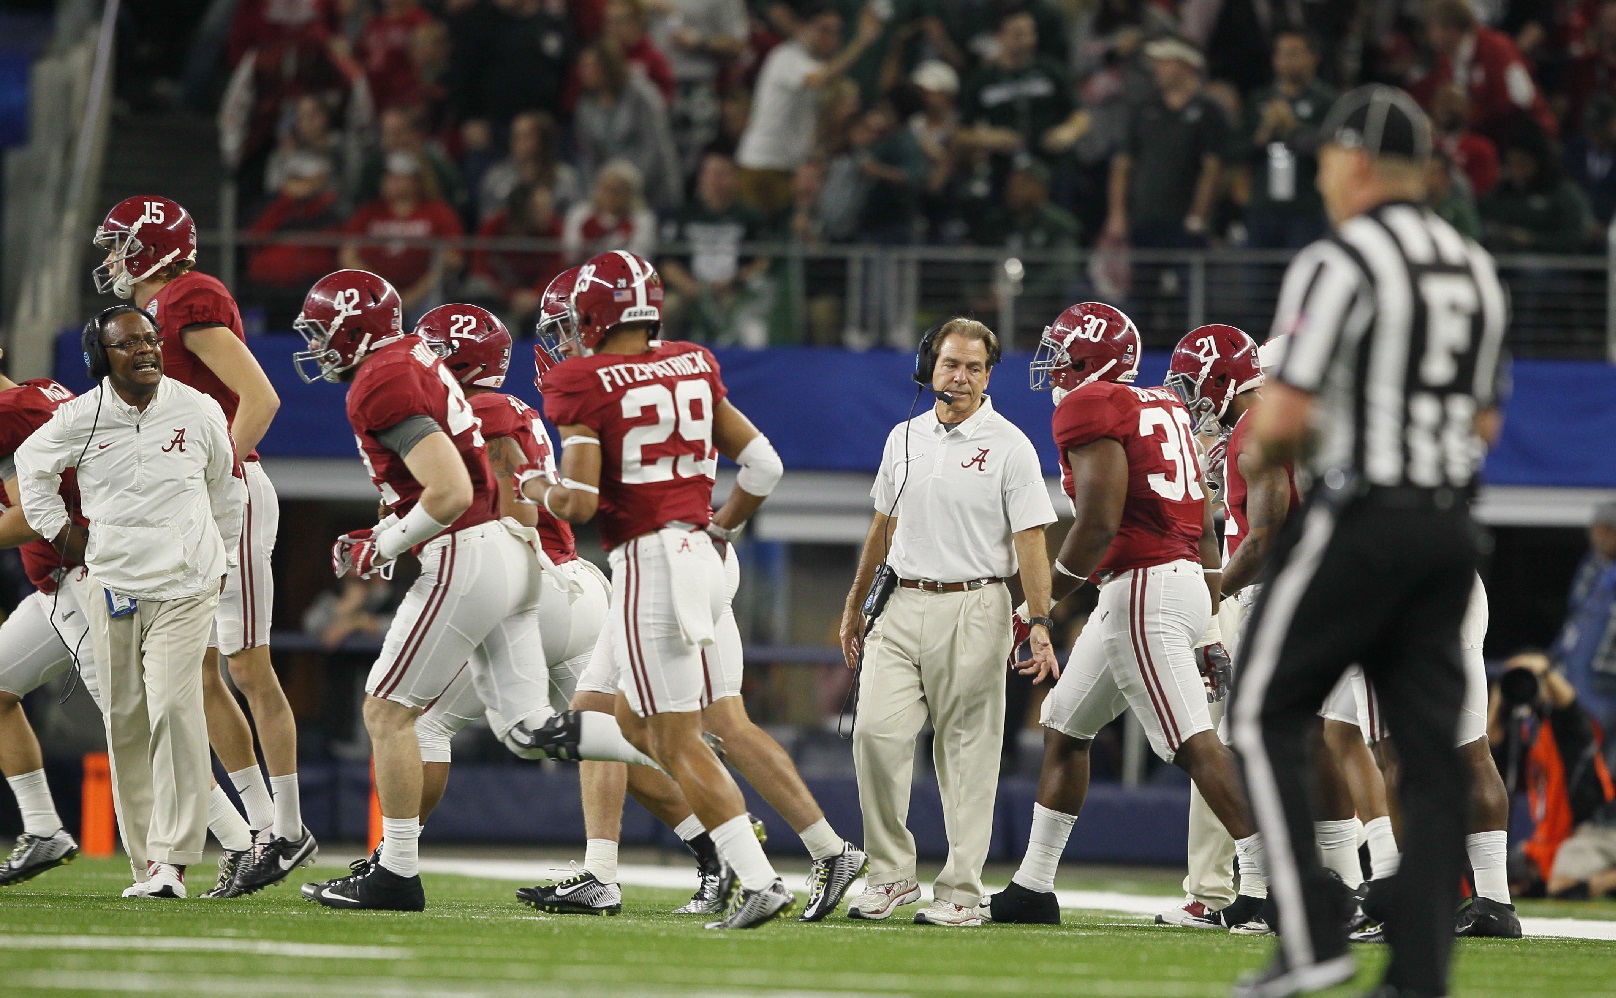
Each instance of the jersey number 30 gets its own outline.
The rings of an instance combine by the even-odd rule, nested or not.
[[[657,419],[656,423],[630,428],[623,437],[621,481],[626,484],[646,484],[670,481],[676,478],[693,478],[704,474],[711,449],[713,415],[711,386],[706,380],[682,380],[675,383],[673,388],[660,384],[638,386],[626,392],[621,401],[621,413],[625,420],[637,420],[646,409],[653,409]],[[681,439],[697,446],[677,455],[669,454],[647,461],[643,453],[644,448],[666,443],[676,432]]]
[[[1204,497],[1199,482],[1199,464],[1193,441],[1193,430],[1188,413],[1182,408],[1152,407],[1140,409],[1139,433],[1144,438],[1154,438],[1158,429],[1164,437],[1161,447],[1162,455],[1172,466],[1172,476],[1162,472],[1153,473],[1148,476],[1148,483],[1153,491],[1170,501],[1200,500]]]

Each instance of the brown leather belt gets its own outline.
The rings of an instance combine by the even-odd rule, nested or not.
[[[950,583],[939,582],[932,580],[914,580],[899,578],[899,587],[937,593],[953,593],[974,591],[1002,581],[997,578],[989,578]]]

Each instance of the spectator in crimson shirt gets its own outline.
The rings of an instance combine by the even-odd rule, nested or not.
[[[418,83],[410,54],[412,33],[420,27],[435,23],[435,19],[418,5],[418,0],[380,0],[380,10],[365,21],[356,48],[356,54],[363,67],[377,107],[385,109],[402,102],[414,94]]]
[[[675,95],[675,79],[669,60],[647,33],[645,0],[611,0],[606,8],[603,34],[617,43],[627,63],[633,68],[643,73],[656,87],[661,94],[665,103],[671,105]]]
[[[249,233],[256,236],[302,233],[329,233],[340,231],[342,222],[336,208],[337,197],[331,182],[330,161],[316,152],[300,150],[287,155],[283,162],[278,196],[250,227]],[[317,246],[288,243],[257,246],[251,251],[247,268],[249,278],[256,283],[277,289],[302,288],[337,268],[337,252],[335,246]]]
[[[1559,100],[1562,120],[1567,131],[1574,131],[1586,122],[1585,110],[1589,102],[1598,94],[1616,98],[1616,0],[1606,0],[1600,6],[1594,19],[1592,30],[1587,33],[1566,71],[1562,95]]]
[[[1455,83],[1449,82],[1439,87],[1431,100],[1430,117],[1437,146],[1443,150],[1452,162],[1466,177],[1475,196],[1482,197],[1489,193],[1497,183],[1499,172],[1499,156],[1494,142],[1468,129],[1469,97],[1466,91]]]
[[[517,186],[508,196],[506,206],[489,217],[478,229],[478,238],[522,238],[547,241],[550,247],[534,250],[477,249],[473,254],[468,281],[462,290],[465,296],[496,300],[513,321],[512,328],[527,329],[533,324],[535,311],[550,280],[565,267],[560,246],[563,234],[562,221],[550,189],[538,184]]]
[[[589,201],[574,206],[566,215],[563,233],[565,252],[569,263],[581,263],[599,252],[624,249],[648,258],[655,254],[657,219],[644,204],[640,174],[633,164],[623,160],[614,160],[607,163],[598,171]]]
[[[427,239],[460,239],[464,233],[454,209],[444,200],[425,196],[422,165],[418,157],[396,152],[388,157],[379,199],[360,206],[349,221],[347,231],[360,239],[341,247],[340,260],[342,267],[369,270],[387,279],[399,292],[403,300],[406,328],[411,328],[418,317],[436,304],[443,276],[459,271],[463,259],[458,248],[435,249],[430,246],[402,242]]]
[[[272,48],[306,35],[314,35],[322,39],[339,31],[338,0],[240,0],[231,23],[227,54],[230,67],[235,67],[248,50]]]
[[[1524,117],[1533,118],[1547,135],[1556,135],[1557,124],[1523,57],[1507,34],[1482,25],[1467,0],[1432,0],[1426,11],[1427,36],[1439,57],[1432,84],[1436,86],[1451,81],[1464,83],[1470,99],[1470,127],[1500,146]]]

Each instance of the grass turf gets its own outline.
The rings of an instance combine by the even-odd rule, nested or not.
[[[1264,963],[1273,942],[1212,932],[1161,928],[1119,916],[1068,914],[1060,927],[987,926],[977,930],[946,930],[901,922],[849,923],[837,915],[821,925],[773,924],[752,932],[706,933],[697,918],[666,914],[685,894],[630,888],[620,917],[546,916],[516,904],[510,883],[443,875],[427,875],[428,910],[421,914],[332,912],[299,898],[296,883],[341,871],[326,864],[252,897],[227,901],[141,902],[117,897],[129,880],[123,860],[83,860],[21,885],[0,890],[0,994],[174,994],[399,996],[489,994],[774,994],[1078,995],[1182,998],[1223,995],[1238,972]],[[1615,943],[1571,940],[1461,940],[1454,993],[1465,995],[1616,995]],[[1383,948],[1358,947],[1361,971],[1352,994],[1369,989],[1385,959]],[[1105,878],[1081,886],[1114,887]]]

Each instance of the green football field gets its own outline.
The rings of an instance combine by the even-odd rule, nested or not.
[[[748,933],[704,932],[698,919],[668,914],[688,893],[630,887],[619,918],[540,915],[514,902],[512,882],[428,873],[428,911],[418,914],[337,912],[301,900],[293,883],[233,901],[126,902],[117,895],[129,880],[125,861],[85,859],[22,885],[0,890],[0,996],[87,994],[370,996],[672,994],[985,995],[1139,996],[1149,998],[1222,995],[1238,972],[1264,963],[1273,941],[1154,926],[1127,916],[1068,912],[1061,927],[988,926],[955,931],[900,922],[851,924],[839,915],[819,925],[776,923]],[[1616,995],[1616,942],[1541,938],[1516,941],[1466,940],[1460,945],[1454,993],[1460,995]],[[1170,876],[1083,874],[1063,876],[1062,887],[1166,893],[1172,889]],[[1616,906],[1525,904],[1528,914],[1610,918]],[[1331,994],[1359,994],[1374,980],[1385,951],[1361,946],[1357,985]],[[295,882],[333,875],[342,868],[323,861],[310,878],[294,874]]]

